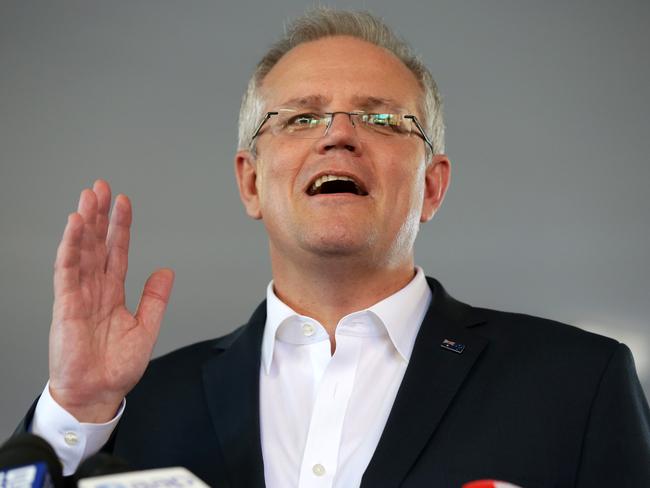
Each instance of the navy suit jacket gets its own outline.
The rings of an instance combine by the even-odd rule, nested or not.
[[[629,348],[613,340],[558,323],[534,317],[471,307],[450,297],[436,280],[427,278],[434,297],[419,332],[410,361],[376,451],[363,476],[362,487],[458,487],[471,480],[487,478],[508,481],[526,487],[650,487],[650,412],[636,374]],[[141,381],[127,397],[127,408],[107,448],[137,469],[183,465],[214,487],[264,487],[259,411],[259,380],[262,336],[266,317],[266,303],[260,304],[247,324],[219,339],[193,344],[152,361]],[[440,346],[445,339],[464,345],[461,354]]]

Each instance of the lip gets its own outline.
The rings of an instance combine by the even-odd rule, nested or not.
[[[360,206],[366,207],[373,201],[367,197],[350,193],[331,193],[329,194],[319,194],[311,196],[304,194],[306,198],[305,202],[310,208],[317,209],[330,209],[330,211],[338,212],[342,212],[344,208],[349,209]]]
[[[304,193],[311,197],[325,196],[330,198],[334,196],[352,196],[356,197],[365,196],[369,194],[368,188],[364,180],[359,175],[352,172],[331,169],[329,170],[324,170],[320,171],[311,177],[303,190]],[[358,195],[350,193],[337,193],[323,194],[309,195],[309,190],[316,180],[325,175],[342,176],[353,179],[356,184],[365,195]]]
[[[323,199],[327,200],[346,199],[359,199],[364,198],[368,195],[359,195],[351,193],[329,193],[325,194],[318,194],[309,196],[310,199]]]

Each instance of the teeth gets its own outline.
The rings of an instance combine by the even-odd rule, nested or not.
[[[342,181],[352,181],[356,186],[356,182],[353,179],[346,176],[336,175],[323,175],[315,181],[310,189],[311,192],[316,192],[324,182],[339,180]]]

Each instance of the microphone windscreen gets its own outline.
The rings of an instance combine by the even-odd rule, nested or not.
[[[9,439],[0,449],[0,471],[7,477],[9,471],[22,466],[45,464],[47,468],[47,474],[50,478],[52,483],[55,487],[63,487],[63,481],[62,466],[53,448],[43,439],[33,434],[26,433]]]
[[[117,474],[130,471],[130,468],[126,462],[120,458],[103,452],[99,452],[81,463],[74,476],[78,480],[85,478],[95,477],[105,475]]]

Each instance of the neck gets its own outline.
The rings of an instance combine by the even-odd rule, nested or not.
[[[326,259],[322,262],[296,265],[289,263],[281,263],[272,256],[272,263],[275,294],[285,303],[298,313],[318,320],[327,330],[334,350],[335,344],[334,340],[336,327],[341,318],[353,312],[367,308],[402,289],[413,279],[415,272],[412,254],[400,264],[388,267],[378,267],[368,263],[353,262],[349,259],[339,257]]]

